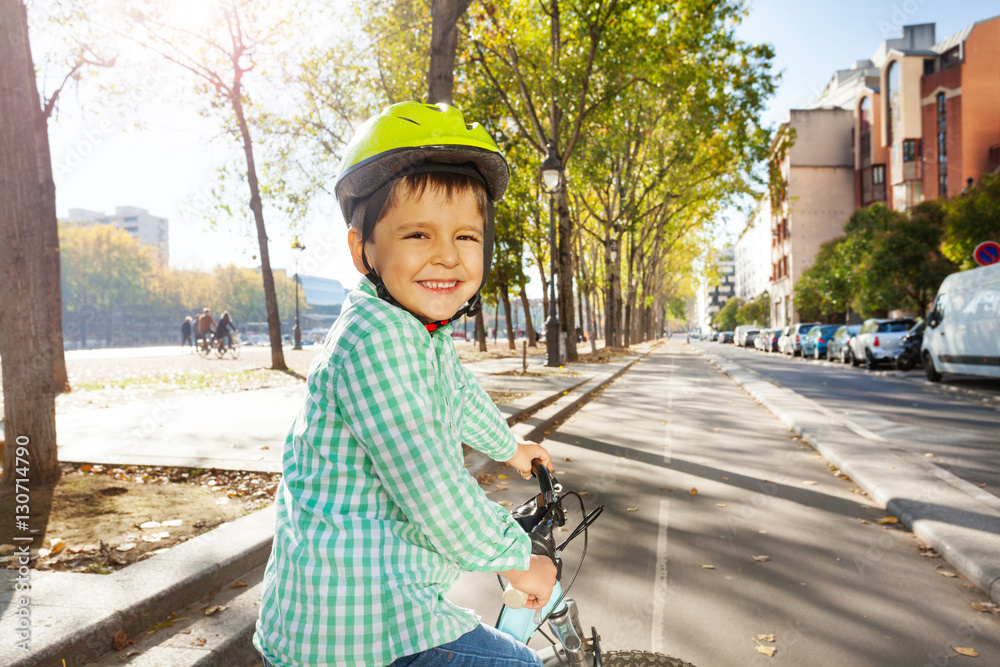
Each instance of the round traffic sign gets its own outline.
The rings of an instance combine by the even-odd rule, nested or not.
[[[1000,261],[1000,244],[993,241],[986,241],[976,246],[973,255],[975,260],[980,266],[984,266],[994,264]]]

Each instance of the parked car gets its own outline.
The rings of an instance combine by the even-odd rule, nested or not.
[[[724,331],[718,333],[718,343],[734,343],[734,331]]]
[[[779,335],[777,352],[784,354],[789,335],[792,329],[792,325],[788,325],[781,330]]]
[[[933,310],[929,316],[922,345],[922,359],[926,375],[931,382],[940,382],[943,372],[957,373],[1000,378],[1000,263],[949,275],[941,284]]]
[[[882,363],[893,363],[900,350],[900,343],[902,338],[915,323],[914,318],[898,318],[894,319],[870,319],[865,321],[855,339],[852,349],[853,357],[852,362],[855,366],[864,363],[868,370],[874,370]]]
[[[753,345],[754,348],[760,351],[764,351],[766,342],[770,340],[769,339],[771,329],[761,329],[754,338]]]
[[[782,330],[778,329],[769,329],[768,338],[762,345],[762,350],[769,353],[778,351],[778,345]]]
[[[743,345],[741,345],[745,348],[754,346],[755,340],[759,333],[759,329],[752,329],[744,332]]]
[[[811,357],[818,360],[827,357],[828,343],[840,325],[832,324],[834,325],[822,325],[814,327],[802,338],[801,349],[802,357],[805,359]]]
[[[861,325],[843,325],[836,330],[832,338],[828,343],[827,359],[832,360],[838,360],[845,364],[850,362],[850,350],[849,341],[860,331]]]
[[[821,324],[817,322],[812,323],[797,323],[790,326],[787,330],[787,336],[784,349],[782,350],[786,355],[797,356],[801,354],[802,350],[801,344],[803,336],[813,328]]]

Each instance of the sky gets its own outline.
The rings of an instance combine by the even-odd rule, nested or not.
[[[208,226],[210,196],[219,165],[240,157],[242,150],[220,134],[219,128],[210,121],[155,94],[158,81],[140,71],[131,71],[128,92],[110,108],[83,114],[80,101],[88,96],[86,80],[79,91],[69,90],[62,99],[58,119],[49,126],[59,217],[66,217],[71,207],[113,214],[117,206],[137,206],[169,220],[170,263],[173,268],[208,270],[220,264],[258,267],[256,238],[249,228],[214,230]],[[836,70],[849,68],[855,61],[870,58],[882,40],[899,37],[901,25],[935,23],[937,42],[975,22],[1000,14],[997,0],[826,0],[752,0],[750,14],[737,32],[746,41],[771,43],[776,50],[775,70],[782,74],[780,85],[762,120],[766,126],[775,127],[787,119],[789,109],[804,107],[819,95]],[[337,279],[349,288],[356,285],[359,277],[348,256],[345,228],[338,214],[318,215],[306,221],[302,241],[306,247],[298,259],[301,273]],[[274,223],[268,230],[271,268],[296,270],[291,236]],[[730,238],[719,237],[722,242],[733,240],[745,223],[745,215],[731,209],[723,226]],[[537,283],[528,296],[539,297]]]

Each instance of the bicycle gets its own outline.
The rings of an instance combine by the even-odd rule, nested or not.
[[[214,344],[216,354],[220,359],[224,357],[227,351],[233,359],[238,359],[240,352],[240,346],[239,339],[233,335],[237,332],[233,330],[230,335],[215,339]]]
[[[570,491],[562,494],[562,487],[551,473],[537,459],[533,462],[532,473],[538,480],[540,493],[512,511],[512,516],[530,536],[533,554],[544,555],[553,560],[557,569],[557,580],[548,603],[543,610],[524,609],[526,594],[507,585],[502,596],[503,604],[496,628],[520,642],[526,643],[539,631],[551,644],[539,652],[545,667],[568,665],[572,667],[695,667],[688,662],[664,654],[640,651],[601,651],[599,632],[592,626],[589,638],[583,631],[575,601],[566,596],[582,566],[587,547],[587,530],[605,509],[603,505],[587,514],[580,494]],[[576,571],[565,590],[561,586],[563,549],[581,533],[584,537],[583,553]],[[553,528],[565,526],[566,514],[561,503],[569,496],[576,496],[583,518],[566,540],[557,546],[553,537]],[[541,628],[547,622],[557,639],[549,637]]]
[[[196,340],[196,351],[201,356],[207,358],[210,353],[215,346],[215,338],[213,332],[209,331],[204,334],[203,337]]]

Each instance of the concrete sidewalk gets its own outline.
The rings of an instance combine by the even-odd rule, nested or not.
[[[774,384],[747,370],[734,359],[724,358],[708,345],[695,343],[689,346],[718,368],[774,414],[854,482],[867,494],[977,586],[995,602],[1000,603],[1000,500],[928,461],[892,447],[874,448],[840,422],[834,414],[795,392]]]
[[[134,637],[162,622],[171,613],[214,591],[226,590],[234,580],[249,579],[252,584],[219,615],[197,620],[191,634],[205,639],[200,645],[174,640],[163,630],[153,635],[163,640],[128,661],[131,665],[253,665],[254,653],[247,650],[257,613],[258,587],[252,582],[269,555],[273,532],[273,508],[268,508],[231,522],[110,575],[32,571],[30,592],[14,592],[11,584],[0,596],[0,635],[13,639],[24,609],[30,610],[30,651],[19,650],[13,640],[0,643],[0,665],[77,665],[121,663],[121,654],[100,658],[111,650],[116,631]],[[283,439],[302,400],[302,386],[203,396],[192,395],[64,415],[59,418],[60,460],[108,464],[133,464],[209,467],[261,471],[278,471]],[[562,369],[547,369],[541,357],[529,357],[528,373],[520,376],[521,358],[504,358],[468,364],[489,391],[524,394],[521,398],[500,407],[516,432],[526,437],[541,433],[578,407],[656,346],[656,342],[633,347],[628,355],[605,364],[568,364]],[[473,450],[466,451],[467,468],[474,477],[502,466]]]

